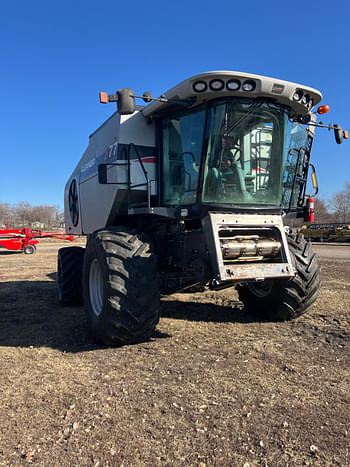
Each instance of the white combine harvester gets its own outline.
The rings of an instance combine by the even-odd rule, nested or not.
[[[315,125],[333,129],[338,143],[348,135],[339,126],[317,124],[314,109],[322,97],[319,91],[302,85],[267,77],[230,71],[214,71],[200,74],[184,81],[155,100],[149,92],[141,96],[148,105],[136,107],[134,91],[122,88],[112,95],[100,94],[101,102],[117,102],[118,110],[90,136],[89,145],[67,183],[65,190],[65,220],[66,232],[87,235],[87,249],[73,247],[60,249],[58,259],[58,281],[59,301],[63,306],[84,303],[92,333],[97,340],[110,346],[142,341],[152,336],[159,318],[160,296],[195,287],[217,289],[236,286],[247,311],[263,319],[286,320],[298,317],[312,305],[319,293],[320,281],[316,256],[302,235],[287,227],[288,218],[307,217],[310,210],[305,193],[309,168],[316,188],[316,179],[310,157]],[[329,107],[321,106],[317,111],[324,114]]]

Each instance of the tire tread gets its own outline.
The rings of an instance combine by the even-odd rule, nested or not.
[[[318,297],[321,284],[320,275],[320,268],[317,261],[317,255],[313,252],[311,244],[307,242],[302,234],[294,229],[292,229],[287,236],[290,251],[295,260],[296,276],[290,280],[280,279],[275,280],[270,294],[265,297],[259,298],[252,293],[248,286],[238,286],[237,288],[240,300],[242,301],[247,311],[264,319],[276,321],[282,321],[295,319],[303,314],[311,307]]]
[[[93,235],[90,240],[92,250],[99,255],[100,260],[104,262],[105,268],[105,284],[106,294],[100,320],[93,316],[93,312],[87,309],[89,323],[96,340],[107,345],[118,345],[129,344],[147,340],[153,334],[159,319],[160,301],[160,291],[156,259],[154,255],[151,242],[146,236],[131,229],[125,228],[116,230],[100,231]],[[84,268],[84,296],[88,298],[87,284],[88,264]]]

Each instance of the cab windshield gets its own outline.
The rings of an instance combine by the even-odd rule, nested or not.
[[[207,204],[252,205],[278,206],[285,208],[296,207],[299,193],[302,188],[302,171],[307,143],[307,131],[299,125],[291,123],[283,107],[264,100],[230,99],[209,104],[208,108],[163,120],[163,173],[164,177],[163,200],[165,204],[185,205],[200,202]]]

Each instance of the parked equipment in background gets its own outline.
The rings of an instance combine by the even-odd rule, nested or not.
[[[44,232],[40,230],[33,230],[29,228],[15,229],[6,229],[0,229],[0,247],[13,251],[22,251],[26,254],[31,254],[35,253],[36,249],[36,245],[40,242],[38,239],[47,238],[53,238],[71,241],[75,240],[73,235],[67,235],[63,233],[56,232]]]
[[[345,242],[350,241],[350,224],[344,223],[319,223],[317,224],[303,225],[300,230],[304,235],[305,239],[310,240],[316,242],[321,242],[325,241],[330,242]]]
[[[236,286],[247,311],[263,319],[284,320],[294,319],[309,309],[319,294],[320,281],[316,255],[301,233],[288,227],[288,218],[301,217],[311,219],[313,214],[312,200],[306,193],[309,172],[316,195],[318,189],[314,165],[309,163],[315,127],[332,129],[338,145],[349,136],[339,125],[316,123],[316,113],[323,114],[329,110],[328,106],[315,107],[322,98],[321,92],[306,86],[258,75],[229,71],[216,71],[199,74],[186,80],[155,99],[149,91],[138,97],[130,88],[120,89],[114,94],[100,93],[100,103],[117,102],[117,111],[90,136],[88,146],[65,186],[65,223],[67,232],[88,235],[86,249],[77,247],[60,249],[58,257],[58,294],[61,305],[70,305],[84,302],[90,328],[96,340],[108,345],[135,343],[151,337],[159,318],[160,295],[190,289],[203,290],[206,286],[214,291]],[[135,99],[140,97],[148,105],[136,106]]]

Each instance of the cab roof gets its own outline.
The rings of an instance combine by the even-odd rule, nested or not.
[[[189,107],[193,108],[205,102],[221,97],[242,97],[254,99],[264,97],[269,98],[280,104],[288,106],[291,110],[291,116],[302,116],[308,114],[314,106],[318,104],[322,98],[322,94],[317,90],[310,87],[291,82],[265,76],[235,71],[210,71],[195,75],[183,81],[163,94],[167,99],[194,99],[194,103]],[[169,111],[171,104],[157,101],[153,101],[145,107],[142,111],[145,117],[155,117]]]

